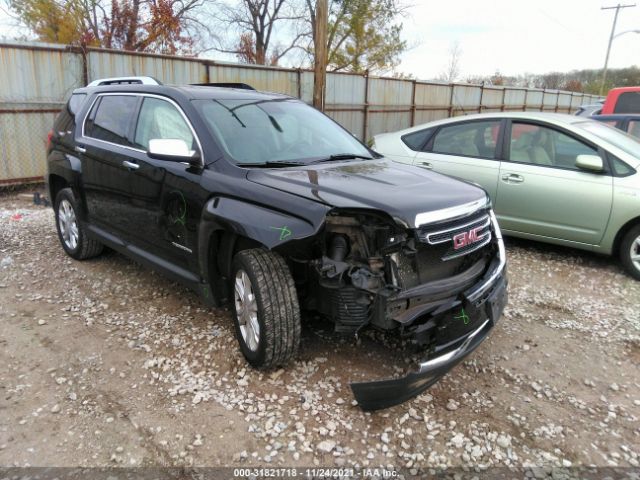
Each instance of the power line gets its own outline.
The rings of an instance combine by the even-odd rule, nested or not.
[[[626,8],[635,7],[637,4],[629,4],[623,5],[619,3],[615,6],[601,7],[601,10],[608,10],[615,9],[615,12],[607,49],[603,71],[602,80],[600,90],[600,95],[603,95],[606,81],[607,71],[611,47],[612,42],[614,38],[617,21],[620,10]]]

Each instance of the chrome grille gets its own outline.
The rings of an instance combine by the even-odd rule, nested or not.
[[[449,247],[441,258],[444,261],[460,257],[468,254],[481,248],[489,243],[492,237],[490,225],[490,217],[484,211],[482,215],[472,220],[464,220],[457,224],[454,223],[438,227],[432,227],[426,226],[420,229],[418,236],[421,241],[433,245],[440,245],[449,242]]]

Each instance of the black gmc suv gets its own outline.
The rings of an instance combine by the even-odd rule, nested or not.
[[[165,86],[147,76],[100,80],[74,91],[49,136],[47,182],[62,248],[78,261],[100,254],[104,244],[195,289],[209,306],[232,304],[238,342],[245,357],[254,367],[280,366],[296,355],[300,341],[301,309],[319,312],[334,323],[336,331],[356,333],[366,328],[395,332],[424,347],[425,361],[405,378],[350,384],[362,409],[382,408],[404,401],[429,387],[482,342],[500,316],[506,301],[505,250],[486,192],[476,186],[418,168],[390,162],[365,146],[331,119],[293,97],[226,86]]]

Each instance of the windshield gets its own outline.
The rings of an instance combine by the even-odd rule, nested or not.
[[[607,124],[596,121],[589,121],[577,123],[575,125],[604,140],[640,160],[640,141],[634,137],[629,135],[618,129]]]
[[[214,135],[232,160],[238,165],[249,164],[259,165],[274,162],[285,162],[305,163],[326,159],[336,155],[345,156],[352,155],[370,158],[371,154],[359,141],[320,112],[299,101],[291,99],[260,100],[252,99],[212,99],[194,101]]]

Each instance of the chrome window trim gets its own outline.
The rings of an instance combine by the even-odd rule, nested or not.
[[[489,201],[488,197],[486,197],[475,201],[456,206],[428,212],[423,212],[416,215],[414,223],[416,228],[418,228],[424,225],[444,220],[451,220],[476,212],[476,211],[489,205]]]
[[[99,142],[146,154],[148,151],[140,149],[103,140],[93,137],[85,135],[85,125],[88,117],[98,99],[104,96],[124,96],[145,97],[154,98],[165,101],[173,105],[178,111],[188,126],[196,141],[201,157],[201,165],[204,166],[204,154],[200,140],[187,116],[179,105],[171,99],[160,95],[144,93],[124,92],[107,92],[105,93],[100,93],[95,96],[83,119],[81,129],[81,138],[88,139]],[[136,120],[136,127],[140,111],[138,111],[138,117]]]

